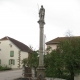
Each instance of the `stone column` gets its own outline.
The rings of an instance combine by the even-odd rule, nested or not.
[[[43,49],[43,44],[44,30],[44,24],[45,24],[44,20],[44,16],[43,12],[45,12],[45,10],[42,5],[39,13],[39,16],[40,18],[38,22],[39,24],[40,31],[40,35],[39,48],[39,65],[37,69],[37,79],[39,80],[43,80],[45,78],[44,69],[45,71],[44,64],[44,59],[43,52],[44,54]],[[41,10],[42,10],[42,11],[41,12]]]

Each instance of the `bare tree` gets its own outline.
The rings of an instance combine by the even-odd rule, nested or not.
[[[71,31],[69,29],[66,33],[66,37],[72,37],[73,36]]]

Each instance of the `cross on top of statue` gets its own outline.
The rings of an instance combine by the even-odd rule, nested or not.
[[[45,13],[45,8],[44,10],[43,5],[41,5],[41,7],[39,11],[39,19],[40,21],[44,21]]]

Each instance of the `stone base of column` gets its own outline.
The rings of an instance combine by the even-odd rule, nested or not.
[[[45,68],[43,66],[39,66],[37,69],[37,80],[45,80]]]

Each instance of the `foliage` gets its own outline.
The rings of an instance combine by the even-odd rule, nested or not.
[[[44,58],[45,62],[46,74],[46,76],[51,77],[57,77],[61,78],[62,74],[63,67],[62,62],[62,58],[61,54],[59,54],[58,50],[56,51],[57,50],[53,50],[51,53],[46,55],[46,58]]]
[[[47,54],[51,52],[49,51],[52,51],[52,49],[49,45],[46,50]]]
[[[38,51],[34,51],[28,59],[28,64],[30,67],[34,67],[37,68],[38,64]]]
[[[60,43],[59,48],[60,50],[63,55],[63,59],[65,68],[70,72],[67,74],[70,74],[71,80],[74,80],[74,75],[79,72],[80,66],[80,39],[76,38],[69,38],[69,40],[65,41]]]
[[[22,64],[26,66],[27,64],[28,66],[28,60],[29,59],[25,58],[22,60]]]
[[[22,64],[25,65],[27,65],[29,67],[34,67],[35,71],[35,76],[36,74],[36,69],[38,66],[38,52],[40,51],[35,51],[27,58],[29,59],[26,58],[22,60]]]
[[[0,67],[0,71],[9,70],[10,70],[12,69],[7,66],[3,66],[5,67],[1,66]]]
[[[38,51],[34,51],[28,58],[24,58],[22,61],[22,64],[25,65],[29,66],[30,67],[37,67],[38,65]]]
[[[69,37],[66,41],[60,42],[59,45],[58,45],[56,50],[52,50],[50,47],[48,47],[47,52],[49,54],[45,55],[44,56],[44,62],[45,72],[47,77],[54,77],[61,78],[65,78],[69,80],[70,78],[70,80],[74,80],[74,75],[80,73],[80,40],[79,38]],[[38,53],[39,52],[35,51],[34,52],[28,59],[28,64],[30,67],[34,67],[37,68],[38,66]]]
[[[47,55],[46,54],[45,63],[46,71],[46,75],[50,77],[57,77],[62,78],[60,77],[64,78],[62,77],[66,78],[64,77],[70,77],[70,80],[74,80],[74,75],[78,73],[80,73],[80,39],[72,38],[68,37],[70,38],[66,41],[60,42],[60,43],[57,48],[58,49],[54,50]]]

